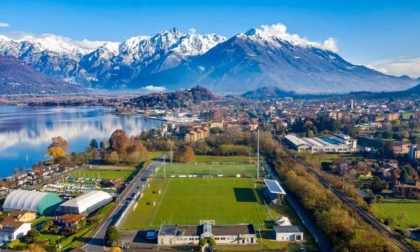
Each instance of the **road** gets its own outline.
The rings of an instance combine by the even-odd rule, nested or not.
[[[116,206],[108,216],[101,222],[99,227],[91,237],[86,245],[81,248],[86,251],[105,251],[105,237],[106,231],[109,226],[113,226],[118,220],[121,216],[125,209],[130,205],[131,201],[135,200],[134,197],[139,191],[143,190],[142,186],[146,184],[147,180],[154,171],[161,163],[158,161],[154,161],[148,166],[142,169],[134,178],[116,200]]]
[[[324,178],[317,173],[310,167],[308,166],[294,154],[290,152],[290,150],[282,144],[280,143],[283,150],[293,159],[298,163],[302,165],[306,170],[317,178],[321,184],[325,186],[326,188],[330,188],[332,192],[353,210],[359,214],[366,221],[376,229],[387,236],[396,243],[401,250],[408,252],[414,252],[416,251],[412,248],[404,241],[394,234],[386,227],[368,212],[356,204],[346,196],[338,189],[329,184]]]

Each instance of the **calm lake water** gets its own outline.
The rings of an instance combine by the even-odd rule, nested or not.
[[[0,106],[0,177],[6,177],[12,175],[15,168],[23,166],[27,168],[31,167],[33,163],[46,159],[44,154],[53,137],[61,136],[69,142],[69,153],[76,151],[76,152],[85,150],[92,138],[96,138],[99,144],[103,139],[109,138],[113,131],[117,129],[122,129],[126,132],[128,136],[136,135],[143,131],[160,126],[163,122],[156,120],[149,119],[139,116],[130,116],[109,114],[110,109],[102,107],[40,107],[18,106]]]

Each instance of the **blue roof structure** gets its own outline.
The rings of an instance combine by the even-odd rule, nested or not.
[[[203,226],[203,232],[206,233],[211,233],[212,225],[209,223],[204,223]]]
[[[284,190],[280,185],[278,182],[279,181],[274,180],[264,179],[264,181],[270,192],[271,193],[277,194],[281,194],[286,195],[285,191]]]

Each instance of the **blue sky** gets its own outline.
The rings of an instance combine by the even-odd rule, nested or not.
[[[281,23],[287,26],[289,33],[294,33],[313,41],[322,42],[331,37],[337,41],[341,56],[353,63],[368,65],[396,74],[396,72],[406,72],[420,78],[420,1],[399,0],[371,1],[347,0],[319,1],[277,0],[196,1],[139,0],[135,1],[121,0],[90,0],[44,1],[0,0],[0,34],[8,34],[12,32],[28,32],[36,34],[50,33],[64,36],[77,40],[83,39],[121,41],[132,36],[153,34],[172,27],[177,27],[186,33],[192,27],[199,33],[217,33],[228,37],[260,25]]]

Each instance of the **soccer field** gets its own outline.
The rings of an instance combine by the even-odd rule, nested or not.
[[[254,186],[254,181],[250,178],[199,178],[181,178],[153,179],[150,188],[147,188],[135,211],[131,214],[122,229],[159,228],[161,224],[197,225],[202,220],[215,220],[217,224],[226,224],[253,223],[257,226],[262,226],[268,222],[272,221],[267,209]]]
[[[161,165],[157,170],[155,177],[160,178],[194,177],[201,177],[204,175],[209,175],[215,177],[236,177],[238,174],[242,177],[256,177],[257,173],[256,165],[254,164],[251,165],[247,164],[237,164],[233,162],[228,162],[224,163],[220,162],[214,162],[211,164],[193,163],[189,164],[185,164],[175,163],[171,166],[169,162],[165,166]],[[264,171],[260,166],[259,176],[264,177]]]

